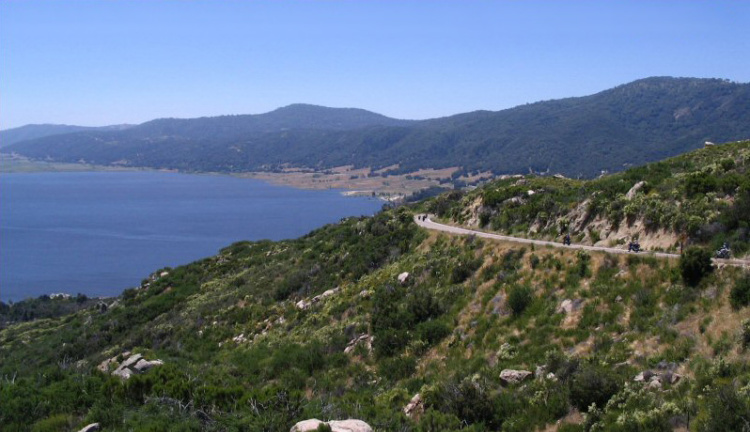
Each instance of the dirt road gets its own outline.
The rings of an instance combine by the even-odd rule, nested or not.
[[[472,235],[483,238],[542,246],[546,246],[593,251],[621,254],[632,254],[627,249],[621,248],[582,245],[578,244],[564,245],[561,243],[542,240],[538,240],[509,236],[478,231],[443,224],[432,221],[429,215],[415,215],[415,222],[422,228],[460,235]],[[750,267],[750,260],[732,259],[714,259],[714,262],[737,266]],[[681,255],[669,253],[648,251],[641,251],[637,255],[652,256],[658,258],[665,258],[678,259]]]

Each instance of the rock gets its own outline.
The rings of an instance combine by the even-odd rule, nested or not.
[[[556,310],[557,313],[562,313],[569,314],[573,312],[573,311],[577,309],[577,306],[575,301],[568,299],[564,299],[561,303]]]
[[[368,290],[362,290],[359,294],[360,297],[365,299],[370,297],[371,296],[371,292]]]
[[[335,289],[331,289],[327,290],[320,295],[319,297],[322,299],[332,296],[336,293],[337,293],[339,289],[337,288],[333,288]]]
[[[680,381],[682,379],[682,375],[677,374],[672,372],[669,376],[668,382],[673,385]]]
[[[657,368],[661,370],[666,370],[673,371],[677,369],[678,365],[678,364],[674,362],[661,361],[657,364]]]
[[[622,302],[623,298],[619,295],[615,298],[615,302],[620,303],[618,302]]]
[[[400,283],[402,284],[406,283],[407,280],[409,276],[409,274],[408,272],[404,272],[400,274],[399,274],[397,278]]]
[[[643,382],[650,381],[652,377],[656,376],[655,375],[652,371],[648,370],[646,371],[640,372],[634,379],[635,382]]]
[[[300,432],[315,431],[318,427],[320,425],[325,423],[317,419],[310,419],[308,420],[304,420],[297,423],[290,429],[290,432]]]
[[[311,305],[312,304],[308,301],[303,299],[296,303],[296,307],[301,310],[308,310]]]
[[[163,365],[163,361],[159,360],[148,361],[144,359],[142,359],[132,367],[138,372],[144,372],[149,369],[155,366],[158,366]]]
[[[546,373],[547,366],[545,365],[541,365],[537,366],[533,376],[537,379],[541,379],[545,377]]]
[[[372,351],[372,338],[369,334],[365,334],[353,339],[348,343],[346,348],[344,349],[344,353],[347,354],[351,353],[359,343],[365,341],[368,351]]]
[[[531,371],[506,369],[500,372],[500,379],[507,384],[515,384],[523,381],[533,374]]]
[[[233,341],[238,344],[242,343],[247,342],[247,340],[243,333],[239,335],[232,338]]]
[[[334,421],[329,421],[328,424],[331,428],[333,432],[372,432],[372,428],[370,425],[363,421],[355,419],[348,419],[346,420]]]
[[[136,353],[132,355],[126,360],[121,364],[120,368],[127,368],[133,365],[143,358],[141,354]]]
[[[117,357],[112,357],[112,358],[102,361],[97,367],[98,370],[105,373],[109,372],[109,371],[111,367],[116,361]]]
[[[290,432],[314,432],[321,424],[330,426],[333,432],[372,432],[372,428],[366,423],[364,421],[352,419],[337,421],[333,420],[326,423],[317,419],[311,419],[297,422],[290,430]]]
[[[417,393],[403,409],[405,415],[410,418],[414,420],[418,419],[424,412],[424,403],[419,393]]]
[[[551,381],[557,381],[557,378],[555,374],[551,372],[546,375],[546,379],[550,380]]]
[[[123,379],[129,379],[133,374],[134,376],[134,372],[127,368],[123,368],[121,367],[112,372],[112,376],[117,376]]]
[[[648,389],[656,390],[660,390],[662,386],[661,382],[657,379],[654,379],[650,381],[647,386]]]
[[[634,199],[635,195],[646,183],[645,181],[641,181],[637,183],[626,193],[625,198],[628,200]]]
[[[79,432],[95,432],[100,430],[100,424],[98,423],[92,423],[79,430]]]

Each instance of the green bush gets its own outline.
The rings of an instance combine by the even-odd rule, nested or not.
[[[584,366],[574,373],[570,382],[570,393],[571,401],[581,412],[586,411],[591,404],[595,403],[599,407],[604,407],[609,399],[620,390],[619,380],[610,372],[606,370],[592,366]]]
[[[679,265],[682,278],[686,285],[693,286],[697,286],[704,277],[711,273],[714,269],[711,260],[711,255],[709,251],[705,249],[697,247],[688,247],[683,253],[680,258]]]
[[[531,289],[525,286],[513,285],[508,292],[508,304],[512,311],[513,315],[517,316],[522,314],[526,308],[530,305],[533,300]]]
[[[738,309],[750,305],[750,273],[746,273],[736,281],[730,292],[730,302],[733,308]]]

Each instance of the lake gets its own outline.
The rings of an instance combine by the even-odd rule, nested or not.
[[[195,175],[155,172],[65,172],[67,173],[0,174],[0,300],[8,302],[55,292],[83,293],[91,297],[119,295],[123,289],[137,285],[153,271],[166,266],[172,267],[216,254],[219,249],[239,240],[280,239],[296,238],[316,228],[348,216],[371,215],[382,207],[382,201],[370,198],[345,197],[335,190],[315,191],[276,186],[261,181],[224,176]]]

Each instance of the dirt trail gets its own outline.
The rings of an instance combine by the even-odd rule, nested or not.
[[[621,254],[627,254],[632,253],[623,248],[618,248],[582,245],[578,244],[566,245],[556,242],[541,240],[536,240],[477,231],[443,224],[432,221],[429,215],[415,215],[415,222],[422,228],[450,233],[460,235],[472,235],[483,238],[527,244],[593,251]],[[714,258],[713,262],[728,265],[750,267],[750,260],[736,259],[718,259]],[[652,256],[658,258],[678,259],[681,255],[669,253],[649,251],[640,251],[638,255]]]

